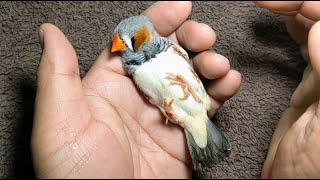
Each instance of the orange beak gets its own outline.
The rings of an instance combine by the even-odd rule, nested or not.
[[[118,34],[116,34],[113,39],[112,43],[111,52],[114,52],[122,50],[122,49],[126,48],[126,46],[122,40],[120,38]]]

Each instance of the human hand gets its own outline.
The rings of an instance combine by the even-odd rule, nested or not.
[[[319,104],[320,84],[320,22],[314,23],[320,20],[320,2],[307,1],[285,2],[261,2],[254,2],[261,7],[266,8],[272,12],[289,16],[286,23],[288,31],[291,36],[297,43],[301,45],[302,54],[308,65],[303,74],[302,81],[292,95],[288,109],[283,114],[277,126],[272,138],[268,153],[262,172],[261,178],[320,178],[320,145],[319,141],[320,133],[320,108]]]
[[[77,56],[74,49],[62,32],[52,24],[43,24],[40,28],[43,45],[43,50],[37,74],[37,90],[35,106],[35,115],[31,141],[34,166],[37,177],[42,178],[191,178],[191,162],[183,130],[179,126],[172,124],[165,125],[165,119],[157,107],[151,105],[137,89],[130,77],[125,73],[118,55],[111,53],[109,47],[102,51],[84,78],[80,80]],[[234,95],[239,88],[241,79],[240,73],[230,69],[229,61],[224,57],[208,49],[215,44],[215,33],[209,26],[186,19],[190,14],[192,6],[191,2],[157,2],[150,7],[143,13],[152,21],[158,34],[169,37],[190,51],[199,52],[193,59],[196,71],[210,80],[206,87],[212,101],[211,117],[225,101]]]

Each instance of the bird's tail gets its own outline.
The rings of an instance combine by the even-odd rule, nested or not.
[[[191,133],[186,130],[187,129],[184,130],[186,135],[187,142],[189,150],[192,160],[193,166],[195,170],[199,168],[199,164],[203,167],[211,167],[215,164],[221,161],[226,157],[230,155],[230,152],[231,148],[228,141],[222,132],[215,126],[211,120],[206,121],[207,139],[207,144],[205,148],[200,148],[195,141]]]

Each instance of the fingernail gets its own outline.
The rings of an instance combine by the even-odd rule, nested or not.
[[[42,50],[44,46],[43,35],[43,30],[39,28],[38,30],[39,40]]]

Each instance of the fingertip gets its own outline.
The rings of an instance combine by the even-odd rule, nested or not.
[[[228,77],[226,78],[229,78],[230,82],[231,83],[229,87],[230,89],[229,95],[233,95],[232,96],[239,90],[241,84],[242,78],[242,76],[240,72],[236,70],[230,70],[228,73]]]
[[[192,20],[188,20],[180,26],[176,33],[177,38],[179,43],[184,47],[194,52],[200,52],[205,50],[208,49],[213,46],[216,40],[216,34],[214,30],[209,26],[206,24],[197,22]]]
[[[40,25],[39,30],[40,30],[44,33],[46,34],[50,34],[50,36],[65,36],[63,32],[56,26],[50,23],[44,23]]]
[[[230,64],[229,60],[225,57],[212,51],[204,51],[194,57],[194,64],[196,71],[200,73],[203,76],[208,79],[215,79],[221,77],[225,75],[229,72],[230,68]]]
[[[239,90],[242,78],[240,72],[239,72],[235,70],[230,70],[225,76],[218,79],[212,81],[207,87],[207,91],[210,96],[214,99],[218,101],[223,102],[227,100],[233,96]]]
[[[152,5],[142,13],[143,15],[147,16],[154,26],[156,31],[159,35],[167,37],[168,36],[172,33],[187,19],[190,14],[192,9],[192,5],[191,1],[160,1],[158,2],[157,2]]]
[[[229,75],[233,78],[231,79],[234,79],[234,86],[237,90],[241,87],[240,86],[242,80],[242,76],[240,72],[236,70],[230,70],[231,75]]]
[[[61,35],[61,33],[63,34],[59,28],[54,25],[50,23],[44,23],[40,25],[38,29],[39,31],[39,37],[42,49],[44,49],[44,45],[45,43],[44,44],[45,40],[46,42],[45,37],[47,37],[49,33],[51,37],[51,35]]]
[[[208,25],[204,23],[199,23],[200,29],[200,33],[204,35],[203,36],[207,37],[207,44],[208,48],[214,45],[216,41],[216,34],[214,30]]]
[[[53,73],[72,74],[79,75],[78,63],[76,53],[73,47],[67,38],[64,34],[59,28],[54,25],[50,23],[45,23],[39,26],[39,30],[40,36],[43,46],[43,51],[40,63],[46,64],[39,67],[41,68],[46,67],[46,69]]]
[[[192,1],[174,1],[171,3],[175,3],[175,5],[177,8],[181,7],[179,8],[184,8],[190,11],[191,11],[192,7]],[[172,1],[167,1],[170,2]]]
[[[39,28],[43,30],[49,28],[56,28],[56,29],[58,28],[54,25],[50,23],[45,23],[41,24]]]
[[[181,10],[185,11],[185,13],[189,15],[191,13],[192,9],[192,1],[167,1],[168,3],[172,3],[172,7],[176,8],[178,11]]]

